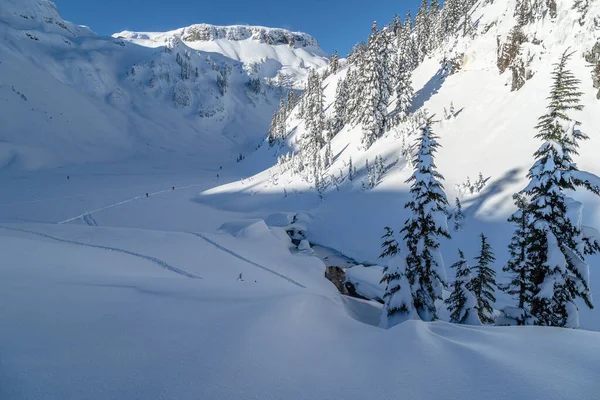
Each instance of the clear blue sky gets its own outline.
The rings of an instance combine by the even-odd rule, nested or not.
[[[381,26],[391,20],[395,12],[404,17],[409,8],[414,16],[420,0],[289,0],[285,1],[277,0],[134,0],[53,0],[58,6],[63,18],[77,24],[87,25],[100,35],[107,35],[124,30],[143,31],[162,31],[171,30],[197,23],[208,23],[218,25],[245,24],[278,27],[309,33],[317,39],[326,52],[331,53],[337,48],[344,57],[352,45],[368,37],[373,19]]]

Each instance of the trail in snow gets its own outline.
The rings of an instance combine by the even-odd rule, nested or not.
[[[224,252],[230,255],[254,266],[261,269],[266,271],[283,279],[301,288],[307,288],[304,285],[284,275],[248,259],[223,246],[208,238],[204,235],[199,233],[191,232],[189,233],[200,238]]]
[[[67,223],[72,222],[79,219],[83,219],[86,224],[90,225],[85,219],[95,213],[108,209],[112,208],[141,199],[147,197],[144,195],[140,195],[120,202],[114,203],[98,209],[91,211],[86,212],[74,217],[58,222],[56,224],[63,224]],[[194,184],[172,189],[170,189],[149,193],[148,196],[149,197],[165,193],[187,189],[196,187],[205,186],[205,184]],[[96,225],[91,225],[92,226],[98,226],[96,222]]]
[[[89,226],[99,226],[97,222],[90,214],[87,214],[83,216],[83,221]]]
[[[163,268],[183,276],[193,279],[203,279],[202,277],[181,269],[155,257],[149,256],[131,251],[113,247],[92,244],[56,237],[48,234],[24,229],[0,226],[0,228],[6,230],[26,233],[65,243],[100,249],[109,251],[113,251],[137,257],[151,262],[158,265]]]

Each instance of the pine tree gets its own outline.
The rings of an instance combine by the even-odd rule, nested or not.
[[[530,0],[518,0],[515,9],[515,15],[517,19],[519,26],[524,26],[533,21],[532,6],[531,8]]]
[[[314,69],[309,74],[307,89],[305,93],[304,100],[305,104],[304,117],[306,128],[306,132],[302,139],[301,147],[300,151],[304,160],[304,168],[307,178],[312,180],[316,188],[318,184],[318,178],[322,172],[322,165],[320,157],[320,151],[325,143],[325,139],[323,135],[325,128],[324,99],[320,75]]]
[[[388,265],[384,268],[382,278],[380,283],[386,283],[386,289],[383,298],[385,302],[382,312],[380,322],[380,326],[386,328],[390,328],[411,318],[413,307],[411,289],[405,273],[406,267],[404,258],[398,256],[399,250],[399,245],[394,236],[393,230],[389,227],[385,227],[386,233],[383,235],[382,252],[379,257],[388,261]]]
[[[399,53],[396,57],[396,61],[394,66],[396,77],[395,82],[396,104],[394,114],[395,118],[394,119],[396,123],[403,121],[407,118],[411,107],[414,96],[414,92],[411,81],[411,72],[408,63]]]
[[[277,140],[277,121],[278,115],[277,117],[277,112],[274,112],[269,129],[268,136],[268,140],[269,146],[273,146],[276,142]]]
[[[422,0],[421,4],[415,18],[415,24],[414,28],[418,54],[418,61],[421,62],[427,54],[430,45],[432,28],[431,22],[429,19],[429,7],[428,0]]]
[[[369,39],[364,68],[360,71],[362,74],[360,81],[362,88],[362,102],[358,110],[358,122],[363,125],[363,132],[362,143],[365,148],[369,148],[383,133],[386,128],[387,110],[388,103],[392,90],[389,71],[388,50],[390,39],[389,31],[386,29],[381,32],[378,31],[376,23],[374,21],[371,35]]]
[[[569,117],[568,112],[581,110],[580,98],[581,94],[578,90],[579,82],[566,67],[571,54],[565,52],[555,67],[547,114],[540,117],[537,127],[538,133],[536,137],[545,141],[535,155],[536,161],[529,171],[528,176],[530,182],[523,192],[530,197],[531,225],[527,239],[527,260],[532,265],[531,282],[534,289],[534,295],[531,301],[531,313],[538,325],[569,327],[577,327],[579,323],[576,300],[581,299],[589,308],[593,307],[589,283],[589,267],[584,258],[586,250],[595,251],[586,247],[586,241],[581,231],[581,217],[573,221],[567,217],[567,199],[565,192],[581,185],[598,196],[600,188],[589,183],[581,174],[571,157],[577,154],[578,142],[589,138],[578,129],[579,123]]]
[[[348,80],[346,79],[340,79],[337,86],[334,105],[333,128],[333,135],[336,135],[343,128],[347,121],[348,116],[347,113],[347,107],[349,99]]]
[[[347,92],[348,100],[345,106],[346,123],[350,123],[355,126],[359,118],[359,111],[363,101],[364,101],[364,95],[363,97],[364,88],[361,84],[361,75],[363,74],[358,71],[364,71],[364,58],[357,58],[351,69],[350,68],[346,76],[345,83]],[[343,107],[341,103],[339,107]]]
[[[375,173],[375,181],[378,183],[384,175],[386,171],[385,162],[382,156],[378,155],[375,159],[375,163],[374,167]]]
[[[408,250],[406,274],[412,289],[414,305],[418,314],[423,321],[431,321],[437,319],[437,310],[435,306],[435,301],[442,298],[442,289],[446,284],[446,275],[439,247],[439,237],[450,238],[445,213],[448,202],[441,181],[443,177],[436,169],[434,161],[434,154],[439,146],[437,139],[431,128],[432,121],[429,117],[422,129],[422,133],[419,143],[419,150],[414,162],[415,170],[412,176],[406,181],[411,184],[410,193],[412,198],[405,206],[410,215],[402,229]]]
[[[287,131],[287,125],[286,127],[287,118],[286,105],[282,95],[280,99],[279,108],[278,108],[276,125],[277,137],[278,140],[281,141],[285,138]]]
[[[454,224],[454,229],[455,231],[459,231],[461,229],[464,218],[464,215],[462,211],[462,206],[458,197],[456,197],[455,200]]]
[[[420,61],[418,53],[418,47],[416,42],[412,35],[413,31],[413,25],[412,16],[409,10],[406,16],[404,22],[403,26],[402,33],[399,39],[400,43],[399,51],[402,54],[407,66],[411,71],[415,69],[418,65]]]
[[[518,308],[522,310],[521,317],[516,321],[520,325],[524,325],[529,314],[529,304],[531,303],[534,289],[531,284],[531,279],[532,265],[528,262],[527,255],[527,240],[529,233],[529,205],[524,197],[517,193],[513,197],[517,206],[517,211],[507,220],[517,226],[509,245],[509,260],[502,270],[510,274],[510,282],[506,285],[502,286],[502,290],[508,294],[517,298],[518,304]]]
[[[395,14],[393,20],[391,28],[394,35],[394,36],[398,37],[400,34],[402,28],[402,24],[399,15]]]
[[[428,17],[428,22],[430,31],[428,41],[426,44],[426,48],[427,54],[431,53],[434,50],[439,47],[443,39],[441,14],[440,3],[438,0],[432,0],[430,6]]]
[[[290,115],[292,111],[296,106],[297,103],[297,99],[295,90],[289,90],[287,94],[286,105],[286,111],[287,115]]]
[[[329,66],[328,66],[330,74],[335,74],[338,72],[339,68],[339,57],[338,52],[339,51],[335,50],[333,55],[330,57],[329,62]]]
[[[450,267],[456,270],[456,278],[452,286],[452,290],[451,294],[445,301],[451,314],[450,317],[451,322],[455,323],[473,325],[482,325],[477,310],[477,298],[471,289],[472,283],[471,270],[463,253],[459,248],[459,260]]]
[[[348,170],[348,178],[350,181],[354,180],[354,179],[356,175],[356,170],[353,164],[351,156],[349,159]]]
[[[458,27],[460,19],[462,18],[464,14],[463,10],[464,6],[463,0],[448,0],[444,2],[443,13],[443,17],[445,25],[445,29],[444,30],[446,35],[454,35]]]
[[[496,287],[495,275],[495,271],[490,265],[495,261],[495,257],[485,235],[481,233],[481,247],[479,255],[474,259],[478,262],[474,268],[475,276],[472,280],[471,288],[477,299],[477,304],[476,308],[480,319],[482,323],[490,323],[494,322],[493,316],[493,309],[492,305],[496,300],[494,295]]]
[[[396,255],[399,251],[399,245],[395,238],[393,230],[389,227],[385,227],[386,233],[382,236],[383,242],[381,246],[383,250],[379,258],[383,258],[392,257]]]
[[[333,154],[331,145],[332,135],[332,134],[331,130],[328,130],[326,136],[325,152],[324,157],[324,166],[326,169],[330,167],[333,163]]]

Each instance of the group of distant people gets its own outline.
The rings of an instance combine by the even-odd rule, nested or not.
[[[149,193],[147,191],[145,194],[147,198],[149,197]],[[175,191],[175,186],[172,186],[172,191]],[[70,176],[67,175],[67,180],[70,180]],[[217,180],[219,180],[219,174],[215,175],[217,176]],[[219,168],[222,169],[222,166]]]

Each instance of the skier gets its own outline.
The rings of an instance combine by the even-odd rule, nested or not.
[[[172,189],[173,192],[175,190],[175,186],[173,186]]]
[[[146,193],[146,197],[149,197],[149,195],[150,194]]]

